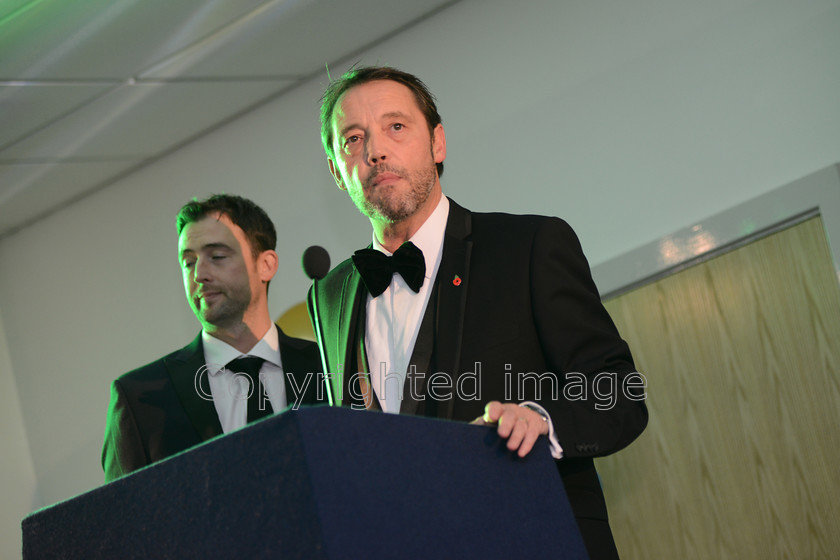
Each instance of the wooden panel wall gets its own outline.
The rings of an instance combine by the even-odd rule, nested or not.
[[[643,287],[605,303],[634,354],[639,370],[647,376],[650,424],[639,440],[618,454],[597,461],[622,559],[705,559],[840,558],[840,293],[820,218],[815,218]]]

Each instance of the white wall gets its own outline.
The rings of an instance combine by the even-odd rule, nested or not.
[[[596,264],[840,160],[840,0],[708,0],[701,2],[665,0],[559,1],[466,0],[364,54],[363,63],[388,63],[420,75],[438,96],[449,148],[443,189],[470,209],[557,214],[567,219],[577,229],[590,260]],[[0,242],[0,297],[2,316],[38,485],[46,505],[100,484],[99,452],[111,379],[186,343],[198,330],[184,300],[175,255],[174,213],[188,198],[226,190],[249,196],[267,209],[279,228],[281,261],[286,267],[272,285],[270,300],[274,316],[304,297],[307,284],[298,264],[301,251],[313,242],[326,246],[336,261],[369,241],[368,225],[330,179],[319,142],[316,106],[326,78],[320,78],[116,184]]]
[[[20,555],[21,542],[20,521],[28,513],[39,506],[41,502],[37,488],[37,482],[21,412],[21,405],[14,376],[2,321],[2,309],[0,309],[0,426],[2,426],[2,437],[3,459],[0,463],[0,483],[2,487],[3,502],[0,508],[0,558],[13,558]]]

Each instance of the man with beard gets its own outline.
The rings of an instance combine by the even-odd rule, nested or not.
[[[252,421],[287,407],[315,403],[316,385],[314,374],[320,371],[320,358],[316,343],[288,337],[270,320],[267,298],[268,285],[278,269],[275,228],[265,212],[251,201],[234,195],[215,195],[203,201],[193,200],[181,208],[177,218],[180,263],[188,301],[203,329],[189,345],[152,363],[122,376],[113,383],[101,463],[108,481],[165,458],[214,437],[242,427]]]
[[[346,192],[373,227],[372,245],[340,264],[318,283],[318,320],[323,328],[323,343],[333,404],[494,425],[510,451],[525,457],[542,434],[547,437],[591,558],[617,558],[602,492],[592,458],[618,451],[636,438],[647,424],[643,379],[636,371],[631,354],[602,305],[575,233],[558,217],[471,213],[443,195],[440,180],[447,149],[444,130],[432,95],[418,78],[390,67],[356,68],[330,84],[321,102],[321,132],[329,167],[338,187]],[[314,299],[310,293],[310,313],[314,315]]]

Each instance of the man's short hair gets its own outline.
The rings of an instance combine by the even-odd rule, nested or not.
[[[330,82],[321,100],[321,109],[320,113],[322,142],[326,153],[330,158],[334,158],[334,153],[332,147],[333,138],[332,129],[332,119],[335,107],[339,99],[345,92],[354,87],[366,83],[379,80],[390,80],[406,86],[412,91],[419,108],[425,117],[431,136],[433,136],[435,127],[442,122],[436,106],[435,99],[427,87],[420,79],[413,75],[394,68],[386,67],[367,66],[351,69],[336,80]],[[443,173],[443,161],[436,164],[439,178]]]
[[[201,220],[211,214],[217,213],[228,217],[232,223],[241,228],[248,240],[254,259],[266,250],[274,250],[276,246],[276,233],[274,225],[264,210],[253,202],[238,195],[218,194],[201,201],[194,199],[183,206],[177,216],[177,230],[179,236],[187,225]]]

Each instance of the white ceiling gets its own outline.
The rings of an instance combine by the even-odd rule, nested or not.
[[[458,0],[6,0],[0,3],[0,239],[14,232],[182,146],[215,127],[281,94],[323,71],[325,64],[336,65]]]

